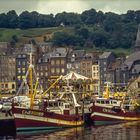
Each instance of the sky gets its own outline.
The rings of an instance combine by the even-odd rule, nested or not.
[[[109,12],[109,11],[120,14],[125,13],[129,10],[140,10],[140,0],[0,0],[0,13],[6,13],[11,10],[14,10],[19,14],[24,11],[26,10],[30,12],[32,11],[36,11],[43,14],[55,14],[64,12],[62,11],[70,12],[81,13],[86,10],[88,10],[92,8],[96,9],[98,11]]]

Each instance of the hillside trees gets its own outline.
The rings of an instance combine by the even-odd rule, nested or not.
[[[75,46],[80,45],[78,46],[83,46],[84,40],[82,37],[74,34],[70,34],[65,32],[58,32],[54,34],[53,41],[55,45],[63,46],[67,46],[65,45],[70,46],[72,45]]]
[[[13,10],[12,10],[7,13],[1,13],[0,16],[0,28],[18,28],[23,29],[36,28],[57,27],[63,27],[62,32],[55,33],[52,40],[54,44],[61,45],[73,45],[75,46],[80,45],[80,47],[86,47],[90,46],[90,47],[94,46],[100,48],[115,48],[119,47],[126,48],[131,48],[134,44],[136,37],[137,29],[140,22],[140,10],[136,11],[130,10],[125,14],[121,14],[121,15],[114,13],[110,12],[104,13],[101,11],[96,11],[95,9],[91,9],[89,10],[83,11],[81,14],[64,12],[56,14],[55,16],[52,14],[44,15],[46,14],[41,14],[35,11],[31,12],[26,11],[22,12],[18,17],[17,13]],[[73,28],[72,29],[71,33],[65,32],[64,33],[63,29],[69,27]]]
[[[81,24],[82,23],[81,20],[80,15],[75,13],[71,13],[64,12],[56,14],[55,19],[56,26],[60,26],[62,23],[65,27],[65,25],[68,26],[74,25],[77,24]]]

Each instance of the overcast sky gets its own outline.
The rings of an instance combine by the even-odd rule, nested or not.
[[[9,11],[10,10],[14,10],[19,14],[24,11],[26,10],[29,11],[36,11],[40,13],[47,14],[53,13],[54,14],[64,12],[62,11],[71,12],[82,13],[82,11],[88,10],[92,8],[96,9],[97,11],[100,10],[104,12],[108,12],[109,11],[114,12],[119,14],[126,13],[128,9],[129,10],[140,10],[140,0],[0,0],[0,13],[4,12],[5,13]]]

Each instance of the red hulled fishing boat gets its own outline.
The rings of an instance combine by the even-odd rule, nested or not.
[[[51,104],[50,106],[50,101],[48,98],[47,100],[42,98],[43,93],[42,95],[41,93],[41,98],[35,99],[36,91],[36,90],[38,83],[36,84],[33,83],[33,73],[32,56],[30,53],[30,63],[28,71],[27,70],[26,79],[29,75],[29,84],[28,82],[29,88],[29,96],[28,100],[21,101],[17,103],[13,103],[12,108],[12,112],[14,117],[16,129],[18,131],[23,131],[44,130],[48,130],[48,131],[57,129],[71,127],[75,127],[83,125],[84,123],[82,116],[78,113],[80,108],[82,107],[78,105],[80,104],[73,104],[73,110],[75,111],[71,112],[71,110],[72,106],[67,102],[63,100],[63,101],[55,99],[54,100],[52,103],[54,105],[53,109]]]
[[[140,106],[136,101],[134,98],[130,97],[124,97],[124,99],[120,100],[114,98],[110,98],[108,94],[108,89],[106,92],[106,97],[100,97],[96,98],[94,102],[91,104],[90,108],[91,114],[91,118],[93,122],[95,125],[112,124],[124,122],[131,121],[140,121]]]

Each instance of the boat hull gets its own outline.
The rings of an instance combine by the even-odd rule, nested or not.
[[[53,130],[60,129],[68,127],[75,127],[83,125],[84,122],[83,121],[81,117],[77,115],[68,115],[58,114],[51,112],[44,111],[38,110],[34,110],[22,108],[18,108],[18,107],[13,109],[13,113],[15,121],[16,129],[18,131],[42,130]]]
[[[119,109],[121,110],[116,110],[109,108],[105,108],[107,107],[93,105],[91,109],[92,110],[91,117],[92,120],[95,125],[113,124],[114,124],[130,121],[140,121],[140,112],[130,111],[126,111]]]

